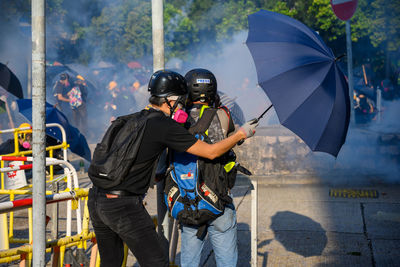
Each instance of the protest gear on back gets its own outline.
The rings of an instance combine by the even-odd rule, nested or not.
[[[187,82],[189,94],[189,99],[193,102],[199,101],[211,105],[215,102],[215,98],[217,94],[217,82],[215,77],[213,73],[205,69],[197,68],[199,69],[193,69],[186,73],[185,78]]]
[[[197,139],[193,136],[182,126],[168,117],[160,110],[149,108],[148,112],[160,114],[157,116],[148,118],[142,139],[132,171],[122,178],[120,184],[107,189],[100,189],[95,186],[89,190],[88,205],[91,220],[96,236],[102,262],[108,266],[120,266],[123,258],[123,243],[127,244],[141,266],[168,266],[168,254],[154,228],[154,224],[142,202],[143,196],[147,193],[157,161],[160,155],[167,147],[179,151],[186,151],[197,142]],[[142,168],[136,168],[139,164]]]
[[[72,109],[75,109],[82,105],[83,101],[82,98],[82,94],[80,89],[79,86],[76,86],[72,88],[67,94],[70,100],[70,102],[69,102]]]
[[[134,165],[147,121],[151,117],[162,115],[157,112],[151,112],[147,110],[142,110],[141,112],[119,117],[116,119],[108,129],[101,142],[96,147],[93,155],[93,159],[88,170],[88,175],[95,186],[107,189],[115,186],[121,183],[122,179],[124,179],[129,172],[133,171]],[[136,164],[135,168],[143,167],[140,164]]]
[[[199,228],[198,237],[204,237],[206,223],[210,220],[214,219],[223,214],[225,205],[232,203],[232,199],[228,194],[229,186],[235,183],[228,180],[236,177],[236,169],[231,165],[225,169],[224,167],[236,159],[234,152],[231,150],[219,158],[212,160],[204,159],[185,152],[179,153],[174,151],[170,153],[170,174],[167,178],[165,191],[166,195],[166,202],[174,218],[178,219],[181,224],[204,226]],[[209,127],[220,131],[213,131],[214,136],[212,138],[215,142],[224,139],[217,114],[217,109],[212,108],[202,105],[197,122],[189,128],[189,131],[199,139],[209,143],[213,143],[207,134]],[[229,173],[234,175],[227,175]]]

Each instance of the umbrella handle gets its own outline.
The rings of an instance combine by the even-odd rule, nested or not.
[[[256,123],[270,110],[273,106],[271,103],[270,106],[256,119],[255,119],[253,123],[250,124],[254,124]],[[243,144],[243,143],[245,139],[240,140],[237,144],[239,145]]]
[[[345,56],[347,55],[345,54],[343,54],[335,58],[335,61],[337,61],[344,57]]]
[[[257,118],[255,122],[257,122],[270,110],[273,106],[271,103],[270,106]]]

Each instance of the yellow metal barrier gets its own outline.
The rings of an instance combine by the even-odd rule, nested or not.
[[[0,134],[9,133],[13,133],[14,137],[14,152],[9,154],[3,156],[21,156],[32,155],[32,150],[22,151],[19,150],[19,146],[18,135],[20,132],[25,131],[30,129],[30,127],[24,127],[22,128],[16,128],[4,130],[0,130]],[[63,139],[62,143],[54,146],[50,146],[46,147],[46,151],[48,151],[51,159],[54,155],[54,151],[62,148],[63,154],[63,159],[67,161],[67,150],[69,146],[66,141],[66,136],[65,131],[61,125],[56,123],[46,124],[46,127],[58,127],[62,134],[62,139]],[[49,179],[51,182],[53,179],[54,171],[53,166],[50,166]],[[4,175],[2,172],[1,177],[1,189],[5,189],[4,186]],[[5,167],[4,166],[4,162],[2,160],[1,164],[1,168]]]
[[[85,200],[85,204],[83,220],[83,228],[81,233],[73,236],[68,236],[61,238],[53,240],[48,240],[46,243],[46,253],[53,251],[53,257],[55,252],[58,256],[53,258],[53,260],[58,261],[52,265],[62,267],[64,260],[66,248],[69,248],[76,245],[78,249],[87,249],[87,240],[91,240],[95,238],[94,232],[89,232],[89,214],[87,204],[88,189],[78,189],[71,192],[71,197],[73,196],[75,200],[82,198]],[[30,260],[32,256],[32,244],[26,244],[19,247],[0,251],[0,263],[8,263],[19,260]],[[32,238],[30,236],[29,243],[31,243]],[[30,228],[33,225],[29,222]],[[33,210],[30,207],[29,210]],[[29,220],[31,221],[31,217]],[[30,233],[31,236],[31,230]]]
[[[52,266],[58,266],[63,267],[65,258],[66,249],[72,247],[76,247],[81,250],[88,250],[87,240],[90,240],[93,244],[91,249],[90,266],[100,267],[100,257],[97,248],[97,244],[94,232],[89,232],[89,214],[87,204],[88,189],[82,189],[76,184],[73,188],[70,176],[72,174],[67,174],[59,177],[58,180],[68,181],[67,188],[59,193],[68,192],[74,192],[75,197],[72,201],[68,199],[69,205],[69,209],[77,209],[77,214],[80,213],[80,207],[78,199],[84,198],[84,209],[82,221],[82,230],[73,236],[67,236],[52,240],[46,241],[46,253],[52,253]],[[32,243],[33,237],[32,228],[32,208],[28,208],[29,237],[24,239],[20,238],[14,238],[14,211],[9,212],[9,227],[8,238],[3,241],[7,242],[25,244],[13,249],[0,250],[0,264],[5,263],[9,263],[17,261],[26,262],[25,266],[30,266],[32,257]],[[11,201],[15,201],[15,195],[33,195],[30,189],[33,185],[29,185],[22,189],[14,189],[12,190],[4,188],[4,173],[1,173],[1,183],[0,194],[9,195]],[[11,129],[14,131],[15,148],[15,152],[3,156],[23,156],[30,155],[33,151],[19,151],[18,142],[18,132],[22,130],[27,130],[24,128]],[[47,147],[45,151],[49,151],[49,156],[53,157],[55,149],[64,149],[64,159],[67,160],[66,152],[69,145],[64,141],[63,143],[55,146]],[[128,248],[125,244],[124,249],[124,258],[122,267],[126,267],[128,252]],[[53,166],[50,164],[49,180],[45,182],[53,182],[54,178],[54,173]],[[0,220],[3,220],[5,225],[7,225],[7,214],[0,214]],[[54,195],[53,191],[46,191],[46,195]],[[157,226],[157,218],[153,217],[154,224]],[[4,162],[2,159],[0,168],[4,168]],[[169,266],[175,266],[172,262]],[[7,131],[0,131],[1,134]],[[80,219],[79,215],[76,220]]]
[[[62,266],[65,249],[72,246],[76,246],[80,249],[87,248],[85,240],[94,238],[94,233],[89,233],[89,216],[88,211],[85,211],[85,218],[83,219],[84,229],[82,229],[82,225],[79,200],[79,196],[87,199],[88,190],[83,191],[85,195],[80,196],[81,193],[75,169],[67,161],[67,149],[69,146],[66,142],[66,135],[64,130],[60,124],[46,124],[46,127],[58,127],[61,131],[63,142],[57,145],[46,147],[50,157],[54,157],[54,151],[60,149],[62,150],[66,168],[64,174],[54,181],[54,170],[53,165],[49,165],[49,173],[46,183],[51,183],[59,181],[63,181],[67,183],[67,188],[60,193],[72,191],[73,189],[76,194],[76,199],[68,200],[67,207],[68,211],[75,209],[77,214],[76,218],[77,220],[78,234],[71,237],[71,216],[70,212],[67,213],[67,236],[57,240],[61,240],[58,247],[55,245],[55,251],[59,251],[59,261]],[[14,211],[9,212],[9,232],[7,229],[7,214],[0,214],[3,224],[3,226],[0,222],[0,226],[6,234],[2,235],[7,242],[4,246],[0,246],[0,248],[9,248],[9,243],[14,243],[31,244],[33,239],[32,226],[32,208],[28,208],[28,216],[29,234],[28,238],[14,238]],[[1,172],[1,181],[0,194],[9,195],[9,200],[14,201],[16,195],[32,195],[32,185],[28,185],[21,189],[13,190],[5,189],[4,172]],[[4,130],[0,131],[0,134],[7,133],[13,133],[14,139],[14,152],[3,156],[28,156],[32,154],[32,150],[26,151],[19,151],[18,132],[29,130],[30,128],[25,128],[19,128]],[[26,266],[30,266],[31,253],[22,253],[22,256],[14,255],[8,257],[0,256],[0,263],[18,260],[29,260]],[[23,250],[28,245],[24,245],[18,248],[19,251]],[[46,191],[46,195],[51,195],[55,193],[50,191]],[[71,241],[77,236],[82,236],[76,241]],[[4,162],[2,159],[0,168],[4,168]],[[54,241],[48,241],[51,247]],[[2,252],[13,250],[3,250]],[[64,241],[68,243],[63,244]]]

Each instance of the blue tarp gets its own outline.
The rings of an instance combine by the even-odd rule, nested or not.
[[[55,108],[50,104],[46,102],[46,123],[57,123],[63,126],[65,130],[67,139],[67,143],[70,145],[69,149],[74,153],[80,156],[89,161],[91,161],[91,153],[87,142],[85,136],[81,134],[79,130],[71,125],[66,117],[62,112]],[[32,121],[32,99],[18,99],[17,102],[19,111],[24,117],[30,121]],[[46,129],[46,133],[60,141],[62,141],[61,131],[57,128],[50,128]]]

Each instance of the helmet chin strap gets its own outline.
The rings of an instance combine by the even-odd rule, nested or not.
[[[164,97],[165,100],[170,110],[170,117],[171,119],[173,115],[175,111],[175,110],[178,106],[182,100],[183,96],[179,96],[177,100],[175,100],[175,102],[173,106],[172,107],[167,97]]]
[[[173,105],[172,107],[167,97],[164,97],[165,100],[170,110],[170,112],[169,117],[172,118],[174,111],[177,106],[178,101],[175,101],[174,107]]]

